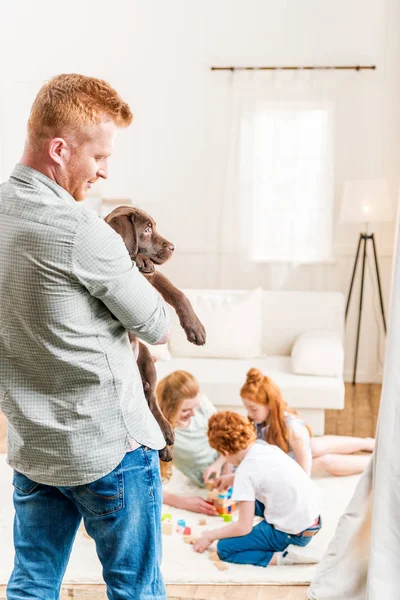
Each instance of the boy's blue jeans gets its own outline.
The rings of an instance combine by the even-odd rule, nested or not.
[[[157,451],[140,447],[134,451],[127,453],[121,463],[109,474],[90,484],[73,487],[55,487],[38,484],[18,472],[14,472],[14,502],[15,510],[14,535],[15,557],[14,569],[7,587],[7,600],[58,600],[62,581],[76,533],[82,518],[87,531],[95,541],[97,553],[102,565],[109,600],[166,600],[166,591],[160,570],[161,554],[161,523],[162,489]]]
[[[278,530],[264,520],[252,528],[251,532],[245,536],[223,539],[218,542],[217,547],[217,553],[222,561],[240,564],[248,564],[266,567],[271,560],[274,553],[284,551],[289,545],[306,546],[313,538],[302,535],[292,535]],[[256,500],[255,509],[255,515],[263,517],[265,506],[260,502]],[[320,523],[317,527],[309,529],[318,531],[321,526]]]

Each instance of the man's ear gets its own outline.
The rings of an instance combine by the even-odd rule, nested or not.
[[[123,239],[126,246],[131,257],[132,258],[136,256],[138,252],[138,244],[135,224],[134,220],[135,216],[134,214],[124,215],[115,216],[105,220]]]
[[[49,155],[53,162],[61,166],[63,166],[66,162],[68,163],[71,157],[71,148],[67,141],[59,137],[51,139],[48,145],[48,151]]]

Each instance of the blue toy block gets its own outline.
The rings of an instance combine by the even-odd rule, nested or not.
[[[177,522],[177,526],[180,527],[181,527],[185,528],[186,526],[186,521],[183,519],[179,519]]]

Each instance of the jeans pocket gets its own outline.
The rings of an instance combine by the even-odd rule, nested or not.
[[[124,482],[122,464],[121,462],[113,471],[101,478],[88,484],[69,488],[75,501],[81,505],[92,515],[104,516],[118,511],[125,507],[124,498]]]
[[[13,484],[14,488],[23,494],[28,496],[32,492],[37,488],[39,484],[33,481],[26,476],[14,470],[13,477]]]

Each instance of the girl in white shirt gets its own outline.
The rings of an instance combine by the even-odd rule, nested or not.
[[[300,466],[278,447],[257,439],[253,424],[246,418],[234,412],[220,412],[210,417],[208,432],[210,446],[214,448],[232,464],[237,467],[234,477],[232,500],[239,503],[239,520],[221,528],[211,531],[206,531],[194,544],[195,551],[204,552],[214,541],[218,540],[217,552],[221,560],[234,563],[264,566],[271,564],[285,564],[287,546],[306,546],[320,529],[320,494],[318,489]],[[253,527],[254,515],[261,516],[263,520]]]
[[[219,455],[217,451],[210,447],[207,436],[208,420],[217,411],[209,399],[200,393],[199,385],[194,376],[185,371],[175,371],[161,380],[157,386],[156,392],[159,405],[164,415],[174,428],[175,438],[172,463],[160,462],[161,473],[164,483],[168,482],[172,473],[172,464],[198,486],[203,488],[213,472],[218,478],[222,472],[232,472],[230,465],[226,464],[225,458]],[[218,515],[215,507],[208,503],[200,496],[180,496],[163,489],[163,501],[167,505],[212,516]]]
[[[337,476],[354,474],[363,472],[369,460],[369,455],[358,455],[352,454],[359,451],[372,452],[376,441],[372,438],[360,438],[328,435],[317,437],[312,437],[310,428],[304,423],[295,410],[289,408],[283,398],[279,387],[268,377],[255,368],[251,368],[247,374],[247,379],[240,392],[248,416],[255,424],[258,437],[278,446],[298,462],[308,474],[324,472]]]

